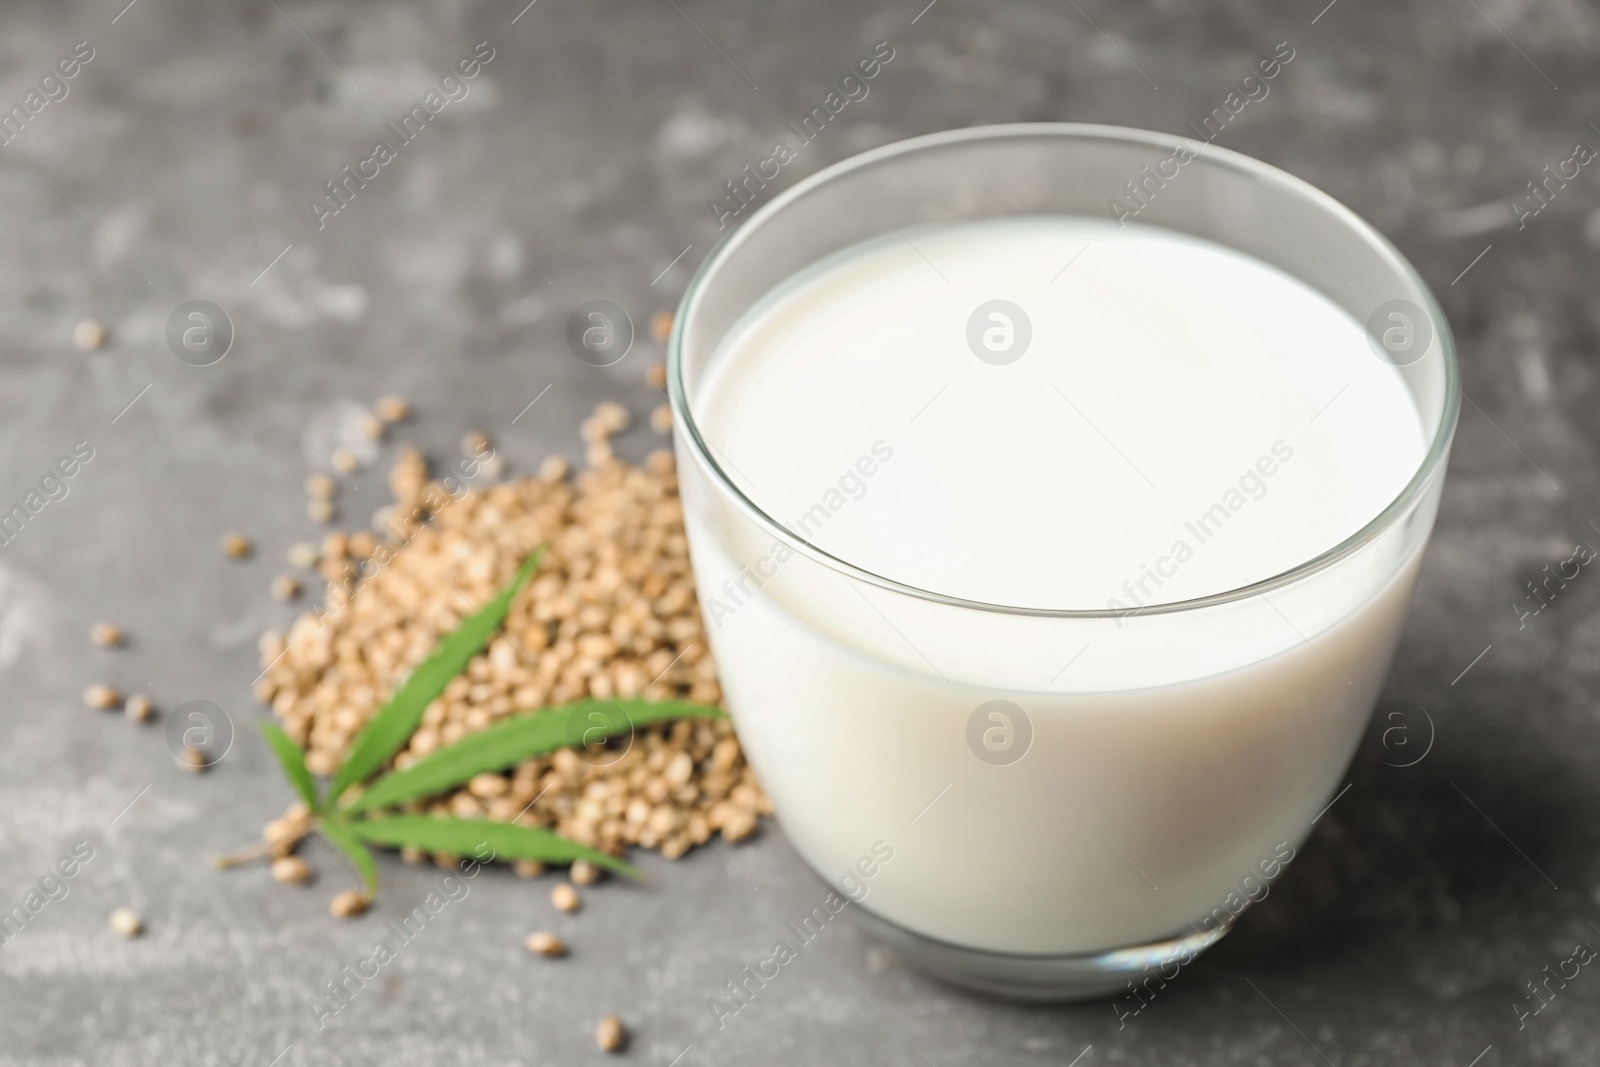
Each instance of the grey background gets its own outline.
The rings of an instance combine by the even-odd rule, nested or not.
[[[9,909],[78,840],[95,858],[0,954],[0,1063],[581,1063],[600,1014],[625,1017],[639,1063],[713,1063],[1590,1064],[1600,1060],[1600,975],[1587,968],[1519,1032],[1522,985],[1599,935],[1600,582],[1584,574],[1519,630],[1523,584],[1583,541],[1597,545],[1594,267],[1600,200],[1591,166],[1520,230],[1506,201],[1581,139],[1600,145],[1600,12],[1572,0],[1153,4],[907,3],[512,0],[369,3],[33,2],[0,13],[0,102],[8,107],[79,39],[97,56],[0,156],[0,500],[9,508],[74,441],[91,441],[96,457],[0,556],[0,904]],[[577,422],[599,398],[616,397],[642,417],[657,401],[643,374],[659,354],[643,324],[674,301],[717,236],[708,201],[883,38],[897,57],[781,177],[780,186],[862,149],[941,128],[1021,119],[1098,121],[1177,131],[1207,113],[1280,40],[1297,58],[1218,140],[1317,182],[1392,236],[1441,295],[1460,342],[1467,397],[1442,512],[1396,666],[1344,793],[1265,904],[1121,1031],[1108,1004],[1036,1009],[978,1001],[910,973],[848,926],[837,923],[719,1033],[705,1002],[821,896],[774,826],[749,846],[657,863],[645,888],[607,884],[576,917],[555,917],[544,889],[489,871],[320,1033],[308,1004],[320,984],[370,951],[381,921],[415,905],[442,874],[383,860],[384,896],[372,918],[335,924],[325,912],[342,870],[313,854],[321,879],[310,892],[276,887],[259,868],[216,874],[209,857],[250,840],[289,792],[252,731],[256,633],[292,615],[265,595],[287,545],[312,533],[299,483],[315,458],[302,440],[339,403],[401,392],[422,412],[403,435],[448,459],[465,429],[483,428],[522,473],[552,449],[577,450]],[[496,50],[482,77],[320,232],[307,201],[482,39]],[[160,730],[82,708],[81,688],[100,680],[152,692],[164,709],[206,698],[229,710],[241,737],[221,767],[197,779],[174,764]],[[583,365],[561,343],[566,312],[594,297],[623,304],[645,335],[627,359],[604,371]],[[193,297],[226,307],[238,332],[231,355],[205,370],[180,364],[162,341],[169,312]],[[535,925],[568,935],[575,954],[559,964],[527,958],[519,941]],[[125,659],[87,644],[86,618],[116,620],[133,635]],[[385,496],[377,468],[341,497],[346,519],[359,521]],[[72,324],[90,314],[112,325],[112,345],[85,355],[70,345]],[[124,904],[143,912],[149,933],[126,943],[106,931],[107,912]],[[216,541],[235,528],[260,541],[256,560],[223,560]],[[647,429],[620,442],[634,459],[655,445]]]

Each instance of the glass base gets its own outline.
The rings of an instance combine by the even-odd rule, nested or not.
[[[888,921],[855,903],[846,910],[868,933],[897,952],[907,963],[939,980],[972,991],[1011,1000],[1050,1003],[1091,1000],[1127,991],[1128,983],[1181,959],[1186,962],[1228,934],[1232,924],[1178,938],[1087,955],[1049,956],[999,953],[963,947],[927,938]]]

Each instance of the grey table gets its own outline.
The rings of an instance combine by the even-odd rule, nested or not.
[[[14,1],[0,15],[0,107],[22,106],[0,147],[0,505],[9,510],[79,441],[94,453],[0,553],[0,908],[13,908],[76,846],[93,855],[0,951],[0,1063],[541,1063],[591,1060],[596,1018],[615,1011],[633,1028],[630,1060],[666,1065],[755,1063],[1590,1064],[1600,1061],[1600,975],[1584,969],[1519,1028],[1518,1006],[1600,923],[1600,581],[1584,573],[1536,616],[1518,620],[1525,583],[1583,543],[1598,545],[1594,270],[1600,213],[1593,168],[1516,211],[1511,202],[1583,142],[1600,146],[1600,12],[1561,0],[1412,2],[937,4],[622,2],[202,3],[196,0]],[[385,860],[383,905],[363,922],[333,923],[325,909],[342,876],[326,862],[315,891],[278,888],[260,869],[213,873],[209,857],[251,839],[289,792],[252,730],[256,634],[292,613],[265,595],[287,544],[312,534],[300,487],[318,434],[345,404],[400,392],[421,409],[405,437],[446,456],[470,427],[491,432],[516,471],[577,443],[577,422],[598,399],[616,397],[642,417],[656,401],[644,371],[661,354],[641,324],[674,301],[719,234],[714,200],[882,40],[896,57],[779,178],[779,187],[861,149],[940,128],[1022,119],[1099,121],[1185,132],[1283,40],[1296,59],[1217,139],[1317,182],[1391,234],[1437,289],[1454,322],[1464,359],[1466,403],[1442,513],[1392,679],[1343,793],[1293,867],[1246,923],[1122,1026],[1108,1003],[1036,1009],[976,1000],[920,977],[840,923],[720,1030],[706,1003],[813,901],[818,888],[774,826],[748,847],[651,863],[648,887],[605,886],[575,918],[555,917],[543,892],[498,871],[483,874],[337,1015],[319,1020],[310,1002],[443,876]],[[97,680],[153,693],[164,710],[200,698],[226,709],[239,734],[226,760],[201,778],[176,766],[160,724],[141,728],[81,707],[81,689]],[[334,212],[326,189],[482,42],[477,75]],[[568,311],[596,297],[618,301],[642,326],[634,352],[604,371],[579,363],[561,340]],[[206,368],[179,362],[165,340],[173,309],[197,298],[225,308],[236,332],[227,359]],[[567,933],[576,953],[557,966],[527,959],[519,940],[536,924]],[[88,645],[87,619],[119,621],[132,635],[124,656]],[[383,502],[379,468],[343,495],[349,519]],[[125,942],[106,930],[107,913],[126,904],[146,917],[147,935]],[[86,315],[110,323],[110,346],[80,353],[69,337]],[[255,561],[225,561],[217,538],[237,528],[260,542]],[[40,83],[82,41],[72,76]],[[636,459],[654,444],[642,429],[620,443]]]

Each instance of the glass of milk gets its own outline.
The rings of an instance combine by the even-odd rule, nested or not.
[[[670,344],[670,387],[686,517],[702,610],[732,716],[789,840],[855,916],[914,963],[957,983],[1015,997],[1064,999],[1116,992],[1192,959],[1271,889],[1338,788],[1383,683],[1434,517],[1459,404],[1449,328],[1422,279],[1383,237],[1330,197],[1280,170],[1217,147],[1153,132],[1053,123],[968,129],[892,144],[824,170],[760,207],[705,261],[685,296]]]

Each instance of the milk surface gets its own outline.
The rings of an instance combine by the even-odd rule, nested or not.
[[[1396,369],[1373,354],[1360,325],[1325,297],[1271,266],[1211,243],[1148,227],[1058,216],[980,221],[888,236],[823,262],[780,287],[748,315],[694,399],[703,430],[739,487],[762,509],[836,557],[907,585],[965,599],[1015,606],[1074,610],[1172,602],[1234,589],[1291,569],[1355,533],[1397,495],[1418,467],[1427,445],[1411,399]],[[998,366],[975,356],[965,336],[972,311],[999,297],[1020,307],[1032,326],[1027,349],[1013,362]],[[840,479],[879,441],[894,454],[869,478]],[[847,500],[824,520],[800,521],[834,489]]]
[[[1268,265],[1204,241],[1145,227],[1041,216],[914,229],[844,251],[781,284],[731,332],[687,397],[711,454],[747,499],[809,543],[867,572],[948,597],[1016,608],[1122,609],[1230,591],[1292,569],[1356,533],[1402,491],[1427,450],[1422,424],[1399,374],[1372,351],[1359,324],[1321,295]],[[1387,671],[1436,496],[1355,553],[1291,587],[1195,612],[1065,620],[958,607],[881,588],[789,549],[747,517],[698,460],[680,465],[696,579],[729,708],[787,835],[816,871],[837,885],[876,841],[895,850],[858,905],[931,939],[1006,954],[1085,955],[1216,927],[1260,890],[1265,864],[1280,872],[1341,780]],[[997,756],[974,741],[973,713],[995,699],[1013,703],[1026,725],[1026,744]],[[1029,343],[1015,356],[1020,323],[972,315],[995,300],[1022,311]],[[679,423],[679,455],[694,453]]]

